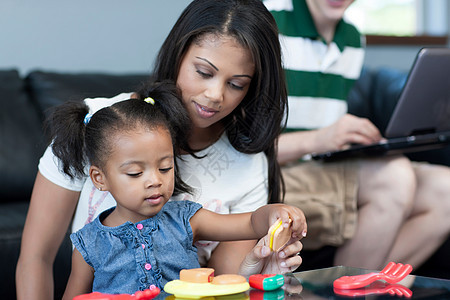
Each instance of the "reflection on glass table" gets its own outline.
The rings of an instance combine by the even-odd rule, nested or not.
[[[244,293],[222,296],[200,298],[204,300],[291,300],[298,299],[302,300],[357,299],[425,299],[450,299],[450,280],[440,279],[409,275],[401,281],[395,284],[389,284],[383,281],[377,281],[365,287],[356,290],[336,291],[333,287],[333,281],[343,276],[351,276],[371,273],[376,271],[363,269],[339,266],[335,267],[294,273],[285,275],[285,283],[282,289],[266,292],[250,288],[251,289]],[[155,299],[176,300],[174,297],[163,292]],[[398,296],[394,291],[393,296],[388,292],[393,290],[400,291]],[[405,297],[409,290],[411,294],[410,298]]]
[[[333,281],[343,276],[350,276],[370,273],[375,271],[340,266],[337,267],[307,271],[291,274],[302,288],[302,290],[299,294],[286,293],[287,299],[385,299],[450,299],[450,281],[448,280],[409,275],[404,279],[396,284],[389,284],[383,281],[377,281],[363,288],[355,290],[335,290],[333,287]],[[389,292],[394,292],[392,296]],[[407,298],[410,294],[411,292],[411,297]]]

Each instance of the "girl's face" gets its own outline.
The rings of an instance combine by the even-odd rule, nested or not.
[[[244,48],[232,37],[209,34],[202,38],[200,42],[192,43],[182,60],[177,80],[177,85],[181,89],[182,99],[188,111],[194,126],[198,128],[207,128],[224,118],[236,108],[247,94],[255,69],[251,54],[249,50]]]
[[[120,217],[133,222],[138,222],[153,216],[159,212],[172,195],[174,188],[174,158],[172,142],[170,134],[166,128],[160,126],[151,130],[146,129],[141,126],[132,131],[122,131],[112,138],[112,153],[107,162],[103,173],[104,183],[104,190],[109,191],[117,202],[116,210]]]

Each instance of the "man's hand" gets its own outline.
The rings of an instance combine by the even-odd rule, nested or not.
[[[365,118],[360,118],[350,114],[346,114],[336,122],[327,127],[317,130],[316,139],[316,152],[321,152],[339,150],[345,149],[347,147],[351,144],[368,144],[375,143],[381,140],[382,137],[379,131],[372,122]]]

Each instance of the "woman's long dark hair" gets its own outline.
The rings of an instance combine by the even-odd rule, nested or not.
[[[248,93],[237,108],[228,116],[222,120],[224,124],[230,142],[236,150],[248,154],[264,152],[268,158],[269,166],[269,203],[280,202],[280,197],[284,196],[284,187],[280,169],[277,159],[277,140],[282,128],[283,119],[287,105],[287,94],[285,86],[285,79],[281,61],[281,52],[276,22],[261,0],[194,0],[182,13],[161,48],[156,61],[154,75],[157,80],[172,80],[176,82],[182,59],[192,43],[199,42],[208,34],[224,35],[234,37],[238,43],[251,52],[255,66],[255,72]]]

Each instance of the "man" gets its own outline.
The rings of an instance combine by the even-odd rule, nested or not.
[[[450,232],[450,222],[446,221],[444,211],[449,211],[450,199],[442,199],[435,195],[449,195],[450,170],[446,167],[412,164],[406,157],[396,156],[381,158],[348,160],[332,163],[324,163],[305,160],[305,154],[341,149],[352,143],[369,144],[383,139],[380,132],[369,120],[347,114],[347,95],[360,74],[364,58],[363,39],[355,27],[343,20],[344,13],[354,0],[265,0],[265,4],[278,22],[289,95],[289,115],[287,119],[287,130],[279,139],[278,160],[283,166],[283,174],[286,185],[285,203],[298,206],[304,211],[308,221],[308,236],[303,242],[305,249],[317,249],[325,245],[338,246],[334,264],[375,269],[383,268],[389,261],[400,261],[418,267],[441,245]]]

